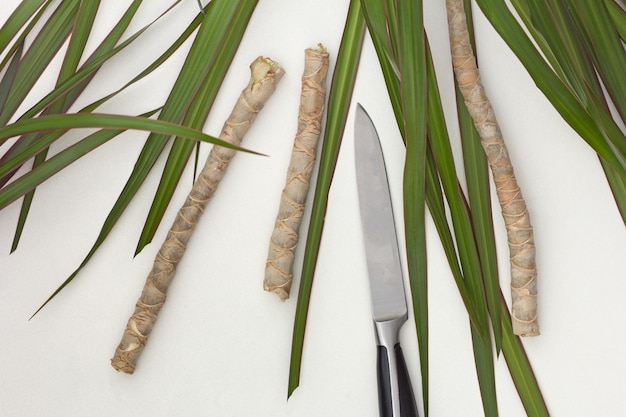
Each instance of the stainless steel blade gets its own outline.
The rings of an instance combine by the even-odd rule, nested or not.
[[[401,265],[390,194],[382,149],[375,126],[361,105],[357,105],[355,121],[355,149],[357,186],[371,292],[373,316],[375,322],[382,322],[407,316],[407,309]]]

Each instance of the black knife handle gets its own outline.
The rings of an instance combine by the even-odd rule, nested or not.
[[[391,351],[384,346],[378,346],[377,355],[377,363],[379,406],[380,417],[419,417],[406,363],[403,356],[400,344],[397,342]],[[394,404],[395,400],[399,403],[399,407],[400,415],[394,414]]]

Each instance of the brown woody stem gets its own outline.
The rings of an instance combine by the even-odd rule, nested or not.
[[[299,231],[316,156],[316,151],[321,131],[322,118],[325,106],[326,90],[326,78],[329,62],[329,55],[321,46],[320,49],[306,49],[297,129],[289,166],[287,172],[286,184],[282,194],[274,230],[271,237],[265,271],[264,289],[276,293],[281,300],[286,300],[289,296],[293,275],[294,252],[299,239]]]
[[[465,13],[462,0],[446,0],[453,68],[460,89],[478,132],[491,169],[507,232],[511,267],[512,323],[514,334],[522,336],[539,336],[539,327],[537,319],[537,290],[534,237],[529,215],[514,173],[510,158],[492,107],[482,85],[476,61],[470,41]]]
[[[183,206],[179,211],[157,255],[133,314],[129,320],[121,340],[111,361],[112,366],[117,370],[132,374],[166,298],[166,294],[175,274],[176,267],[182,258],[189,240],[206,205],[213,195],[230,161],[237,154],[235,150],[215,145],[212,149],[200,174],[193,186]],[[243,137],[262,108],[273,92],[277,83],[285,72],[280,66],[267,58],[259,57],[251,65],[251,78],[249,84],[242,92],[220,134],[220,139],[239,147]]]

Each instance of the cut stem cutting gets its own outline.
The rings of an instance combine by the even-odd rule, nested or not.
[[[462,0],[446,0],[448,15],[448,23],[453,67],[460,90],[478,133],[490,167],[505,224],[510,254],[511,275],[512,321],[514,334],[522,336],[539,336],[539,327],[537,319],[537,273],[536,269],[534,236],[529,214],[519,186],[516,179],[510,157],[492,107],[481,82],[476,60],[471,44]]]
[[[174,277],[176,268],[183,256],[190,238],[207,203],[212,197],[229,164],[237,150],[215,145],[212,149],[184,204],[178,213],[156,257],[132,316],[129,320],[120,342],[111,361],[112,366],[117,370],[131,374],[134,372],[137,361],[146,344],[149,335],[156,321],[157,316],[165,302],[168,289]],[[267,58],[259,57],[251,65],[251,76],[248,86],[243,90],[221,132],[220,139],[239,147],[243,137],[262,108],[274,91],[277,83],[283,77],[284,70],[276,63]]]

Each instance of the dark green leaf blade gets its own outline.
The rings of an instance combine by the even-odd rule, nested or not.
[[[39,77],[48,66],[53,57],[61,47],[72,30],[80,2],[76,0],[68,0],[61,3],[48,20],[22,58],[21,69],[16,76],[8,95],[3,110],[0,114],[0,125],[5,125],[15,113]]]
[[[96,16],[100,2],[99,0],[93,0],[93,1],[81,3],[71,35],[69,44],[64,56],[63,62],[59,72],[57,84],[74,74],[82,57],[84,49],[91,32]],[[11,253],[17,249],[34,197],[35,189],[33,188],[25,197],[22,204],[14,237],[11,248]],[[33,168],[36,168],[46,160],[48,149],[45,149],[36,155],[33,164]],[[60,101],[55,103],[44,112],[46,113],[58,113],[64,111],[64,103]]]
[[[317,259],[323,230],[329,192],[336,164],[349,109],[365,32],[365,22],[361,11],[360,0],[351,0],[330,89],[327,107],[328,115],[325,126],[318,175],[314,195],[310,223],[307,236],[294,324],[288,384],[288,398],[299,385],[302,355],[308,309]]]
[[[251,153],[255,152],[238,147],[194,129],[161,120],[155,120],[144,117],[90,113],[78,113],[74,114],[49,115],[31,119],[21,120],[4,127],[0,127],[0,143],[9,138],[25,134],[59,130],[65,130],[77,128],[100,128],[122,130],[130,129],[153,132],[157,132],[163,135],[184,137],[190,139],[212,143],[225,147]]]
[[[0,29],[0,51],[5,51],[12,39],[16,37],[19,31],[32,17],[35,13],[48,0],[25,0],[20,2],[20,3]]]
[[[86,137],[78,142],[63,150],[6,186],[0,189],[0,209],[5,207],[42,183],[58,172],[65,168],[80,158],[123,132],[123,130],[114,130],[101,130]],[[157,110],[139,116],[148,118],[158,111]]]
[[[14,82],[18,72],[20,65],[23,52],[24,43],[20,42],[17,48],[13,54],[6,72],[5,73],[0,82],[0,113],[2,113],[12,85]]]
[[[520,338],[513,334],[509,311],[503,296],[501,294],[501,311],[504,318],[502,321],[503,327],[503,341],[502,350],[508,367],[514,383],[520,396],[523,405],[528,415],[535,417],[549,417],[549,412],[533,371]]]
[[[479,6],[485,15],[503,39],[520,60],[539,88],[571,127],[606,161],[613,166],[620,175],[626,177],[626,156],[614,148],[603,131],[596,124],[592,118],[566,85],[561,81],[547,64],[537,50],[503,0],[476,0]],[[626,139],[614,138],[611,141],[626,143]]]

